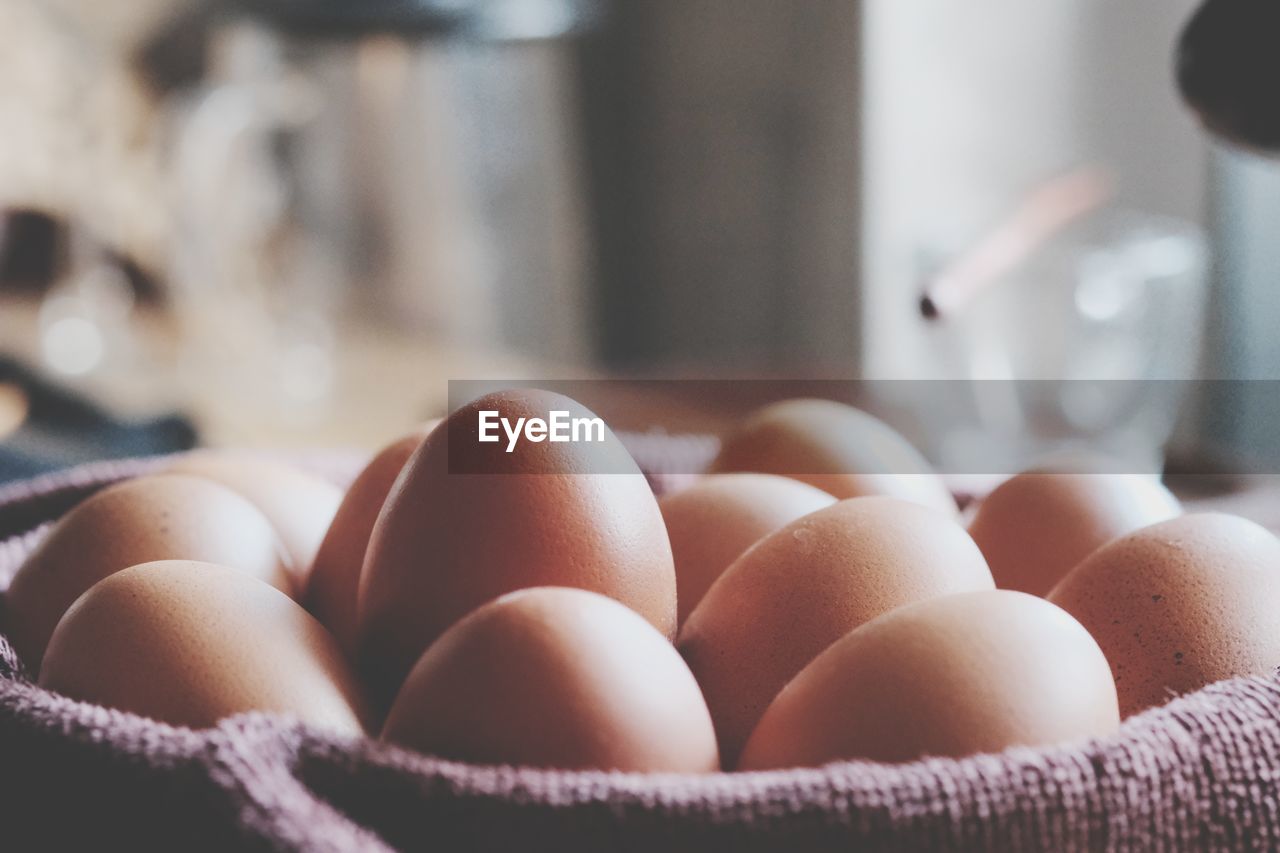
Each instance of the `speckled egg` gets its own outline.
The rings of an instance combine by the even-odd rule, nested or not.
[[[1050,594],[1049,599],[1075,616],[1095,637],[1112,666],[1122,712],[1125,717],[1220,680],[1238,676],[1271,674],[1280,662],[1280,539],[1261,526],[1236,516],[1211,514],[1191,514],[1142,529],[1107,544],[1080,563]]]

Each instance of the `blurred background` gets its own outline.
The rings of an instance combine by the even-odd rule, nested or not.
[[[1196,4],[1190,0],[970,0],[267,0],[0,0],[0,437],[0,479],[94,458],[212,445],[373,447],[446,406],[449,379],[595,378],[985,380],[965,392],[989,422],[1025,425],[1027,397],[1000,389],[1004,380],[1122,380],[1124,404],[1142,383],[1179,380],[1177,399],[1140,404],[1194,453],[1211,433],[1217,453],[1280,456],[1268,427],[1278,411],[1208,394],[1193,379],[1277,379],[1275,224],[1280,221],[1280,176],[1271,161],[1213,146],[1180,102],[1173,81],[1173,44]],[[1079,421],[1078,402],[1054,398],[1060,414]]]

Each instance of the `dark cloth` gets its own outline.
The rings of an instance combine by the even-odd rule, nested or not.
[[[26,395],[29,407],[26,420],[16,432],[0,441],[0,483],[23,479],[95,460],[131,458],[183,451],[196,446],[197,434],[190,421],[179,415],[167,415],[155,419],[133,422],[117,419],[90,400],[49,380],[16,359],[0,353],[0,382],[17,386]]]

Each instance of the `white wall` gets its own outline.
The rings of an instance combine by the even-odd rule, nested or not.
[[[1077,164],[1098,161],[1118,178],[1121,201],[1146,210],[1203,221],[1207,148],[1203,136],[1177,100],[1172,73],[1173,43],[1196,2],[1190,0],[864,0],[862,139],[864,150],[862,200],[863,374],[877,378],[943,377],[946,368],[930,362],[916,305],[923,255],[949,245],[963,245],[1003,215],[1037,182]]]

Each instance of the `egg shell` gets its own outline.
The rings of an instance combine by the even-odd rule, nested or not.
[[[721,449],[710,470],[714,473],[739,472],[769,473],[801,480],[842,499],[877,495],[895,497],[954,514],[958,511],[954,500],[943,481],[919,452],[897,432],[882,421],[855,408],[829,400],[799,399],[776,403],[760,409],[723,440]]]
[[[317,553],[308,578],[304,604],[329,629],[349,656],[356,655],[357,601],[360,574],[374,524],[397,478],[413,453],[418,449],[438,420],[401,438],[377,453],[348,488]]]
[[[1037,745],[1109,735],[1120,725],[1116,691],[1106,659],[1089,633],[1066,612],[1040,598],[1012,591],[985,591],[932,599],[902,607],[873,620],[828,648],[789,683],[767,710],[743,751],[739,769],[748,770],[820,765],[849,758],[899,763],[927,756],[959,757],[1000,751],[1014,745]]]
[[[488,600],[521,588],[569,585],[614,597],[647,618],[664,636],[673,637],[676,625],[676,590],[672,552],[655,496],[632,459],[610,431],[600,443],[521,443],[509,454],[504,443],[479,443],[478,412],[496,411],[513,422],[520,417],[547,418],[551,411],[569,411],[574,418],[595,416],[567,397],[542,391],[520,390],[489,395],[459,409],[414,453],[377,520],[366,557],[359,596],[360,661],[379,698],[388,700],[425,649],[453,623]]]
[[[206,450],[184,455],[165,468],[165,472],[204,477],[232,489],[257,506],[273,525],[291,558],[297,587],[305,590],[307,577],[321,543],[342,501],[343,491],[332,483],[289,464],[257,454],[238,451]]]
[[[430,754],[473,763],[619,771],[701,773],[720,769],[715,736],[707,708],[692,674],[666,638],[639,615],[608,597],[571,588],[536,588],[511,593],[484,606],[452,627],[428,650],[413,669],[388,716],[382,739]]]
[[[671,543],[675,564],[679,618],[682,623],[714,582],[735,559],[762,538],[792,521],[833,504],[835,497],[810,485],[788,478],[764,474],[739,473],[706,476],[687,488],[665,497],[659,503]]]
[[[1235,516],[1209,513],[1188,515],[1148,527],[1115,540],[1089,556],[1051,592],[1049,599],[1074,615],[1093,634],[1109,660],[1117,686],[1122,714],[1128,716],[1220,680],[1240,676],[1272,674],[1280,660],[1280,540],[1257,524]]]
[[[778,691],[827,646],[861,625],[894,608],[931,597],[994,588],[991,575],[975,543],[951,516],[908,502],[881,496],[846,500],[798,520],[765,538],[732,564],[708,592],[680,631],[679,648],[701,685],[717,728],[722,758],[731,765],[748,735]]]
[[[357,683],[333,637],[297,603],[274,588],[231,568],[187,561],[164,561],[128,568],[95,585],[70,608],[53,633],[39,678],[40,685],[69,697],[191,728],[209,728],[225,717],[249,711],[281,712],[338,732],[355,735],[364,732],[364,703]]]
[[[1104,473],[1035,472],[1022,473],[1001,484],[980,504],[968,528],[986,558],[998,587],[1044,596],[1080,561],[1099,547],[1120,536],[1182,514],[1178,500],[1160,483],[1146,475]]]
[[[295,589],[287,557],[273,527],[257,508],[233,491],[202,478],[183,476],[141,477],[114,485],[86,499],[61,518],[17,571],[5,596],[6,630],[15,649],[31,673],[39,673],[46,644],[56,624],[73,602],[98,581],[136,564],[169,559],[186,559],[216,562],[244,572],[292,595]]]

